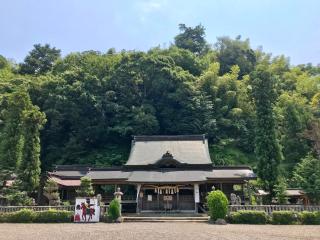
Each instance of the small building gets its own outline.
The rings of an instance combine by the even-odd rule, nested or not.
[[[246,166],[214,166],[210,158],[208,146],[208,141],[205,135],[180,135],[176,136],[134,136],[132,142],[131,150],[129,158],[126,164],[120,167],[98,168],[87,166],[57,166],[55,170],[48,175],[58,183],[62,196],[63,201],[75,197],[75,189],[79,186],[81,177],[86,176],[91,178],[96,194],[101,194],[103,201],[108,202],[113,198],[113,191],[119,186],[124,193],[123,198],[124,209],[140,212],[161,212],[165,211],[186,212],[197,212],[202,210],[205,206],[205,197],[213,188],[221,190],[230,198],[230,194],[236,194],[241,199],[241,203],[245,205],[246,199],[244,191],[244,186],[249,180],[256,179],[256,176],[250,168]]]
[[[284,194],[288,199],[288,203],[290,204],[299,205],[309,205],[310,203],[309,199],[305,193],[302,189],[293,188],[287,188]]]

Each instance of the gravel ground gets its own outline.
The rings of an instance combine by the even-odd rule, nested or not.
[[[178,222],[172,223],[168,222],[160,223],[147,223],[138,222],[134,223],[110,224],[99,223],[85,224],[0,224],[0,239],[7,240],[43,240],[41,239],[68,240],[74,239],[97,240],[103,239],[117,240],[121,239],[130,240],[152,240],[156,239],[167,240],[197,240],[206,239],[211,240],[215,239],[220,240],[281,240],[288,239],[292,240],[305,239],[320,240],[320,226],[303,226],[299,225],[293,226],[253,225],[211,225],[206,223],[186,222]]]

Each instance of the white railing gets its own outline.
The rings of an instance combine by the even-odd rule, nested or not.
[[[22,209],[28,209],[39,212],[40,211],[46,211],[50,209],[60,210],[73,211],[74,211],[74,205],[69,205],[71,206],[0,206],[0,212],[13,212],[18,211]]]
[[[38,212],[42,211],[46,211],[50,209],[59,210],[72,211],[72,213],[75,209],[75,206],[73,205],[69,205],[71,206],[0,206],[0,213],[13,212],[15,212],[24,209],[29,209]],[[102,205],[104,206],[100,206],[101,212],[103,213],[107,211],[109,206],[110,205]]]
[[[305,205],[307,206],[301,205],[230,205],[229,208],[229,212],[236,212],[242,210],[246,210],[263,211],[267,213],[267,214],[271,214],[274,211],[294,211],[298,212],[305,211],[320,211],[320,205]]]

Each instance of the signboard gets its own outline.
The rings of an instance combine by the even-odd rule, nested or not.
[[[148,201],[152,201],[152,195],[148,195],[147,198]]]
[[[75,209],[74,222],[99,222],[100,214],[100,207],[97,198],[76,198]]]
[[[194,191],[195,203],[199,203],[200,201],[199,189],[199,185],[197,184],[195,184],[194,187]]]
[[[174,198],[170,195],[164,195],[163,198],[164,201],[172,201],[173,199]]]

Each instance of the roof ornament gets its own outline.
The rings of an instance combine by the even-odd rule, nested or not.
[[[165,154],[163,154],[162,159],[168,159],[166,160],[173,159],[173,155],[168,151],[167,150]]]

